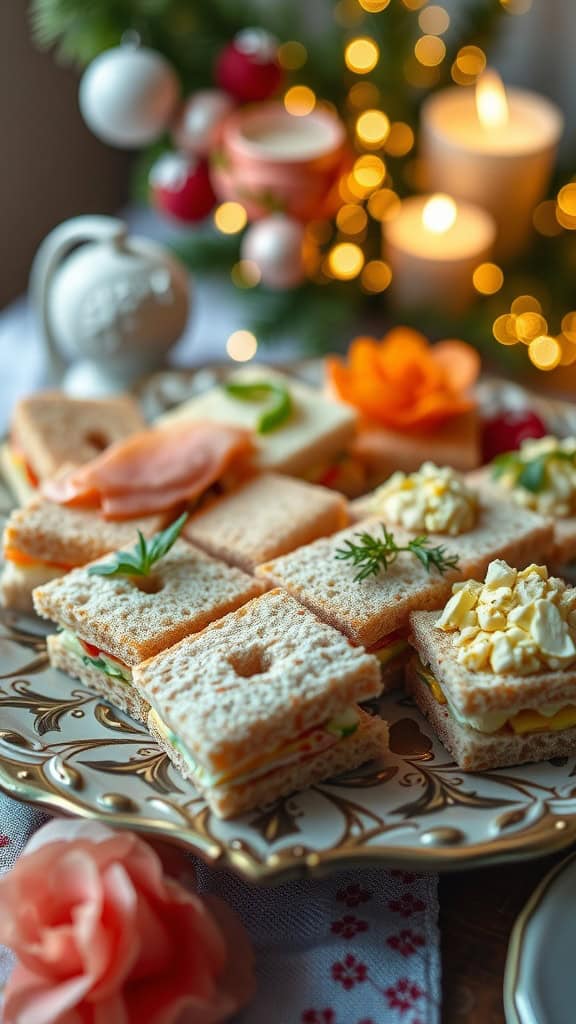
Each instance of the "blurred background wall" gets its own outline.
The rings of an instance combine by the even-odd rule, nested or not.
[[[52,55],[39,53],[30,42],[26,0],[0,0],[0,308],[26,288],[31,259],[38,244],[51,228],[63,219],[80,213],[113,212],[126,201],[129,188],[129,165],[127,156],[98,142],[83,124],[77,106],[77,74],[55,65]]]

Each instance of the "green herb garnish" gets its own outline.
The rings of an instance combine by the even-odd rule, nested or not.
[[[449,569],[458,567],[458,555],[447,555],[444,546],[431,547],[427,535],[418,536],[404,546],[397,545],[393,533],[388,531],[384,524],[380,524],[382,529],[382,537],[374,536],[366,532],[360,532],[354,535],[359,541],[346,540],[343,548],[338,548],[334,556],[338,559],[350,561],[360,569],[354,578],[354,582],[360,582],[372,576],[378,575],[382,570],[386,572],[396,559],[400,552],[407,552],[415,556],[429,573],[434,569],[442,575]]]
[[[271,397],[272,401],[269,406],[260,416],[257,422],[257,432],[263,434],[269,433],[279,427],[290,417],[293,406],[291,395],[286,387],[279,383],[264,381],[258,381],[250,383],[241,383],[232,381],[224,385],[226,393],[233,397],[243,401],[260,401]]]
[[[92,575],[111,576],[121,575],[138,576],[148,576],[155,563],[165,556],[175,543],[189,514],[184,513],[164,530],[147,539],[143,536],[142,532],[138,529],[138,539],[132,551],[123,551],[116,553],[111,560],[91,566],[87,572]]]
[[[521,451],[512,451],[504,453],[495,457],[491,464],[491,474],[493,479],[498,480],[508,474],[512,474],[512,486],[522,488],[535,494],[541,493],[548,487],[547,470],[549,460],[560,460],[567,461],[573,464],[576,462],[576,453],[567,452],[559,448],[555,450],[542,453],[530,458],[523,457]]]

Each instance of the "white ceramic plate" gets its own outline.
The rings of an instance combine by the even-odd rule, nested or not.
[[[509,946],[504,983],[506,1024],[573,1024],[576,1019],[576,972],[574,968],[574,954],[576,945],[576,854],[572,854],[548,874],[532,896],[516,922]]]

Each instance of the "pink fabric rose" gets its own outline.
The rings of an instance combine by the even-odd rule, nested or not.
[[[0,882],[0,942],[11,948],[19,959],[4,992],[4,1024],[215,1024],[227,1018],[248,1001],[253,991],[253,958],[249,940],[239,920],[223,901],[198,896],[164,875],[161,859],[153,849],[131,832],[114,832],[94,822],[53,821],[38,831],[12,870]]]

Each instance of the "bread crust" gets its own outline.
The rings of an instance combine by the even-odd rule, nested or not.
[[[151,734],[183,776],[190,779],[205,798],[213,812],[219,817],[228,818],[271,802],[281,797],[324,781],[332,780],[334,776],[353,769],[384,754],[388,748],[388,726],[383,720],[360,711],[361,719],[357,731],[329,749],[311,758],[303,764],[287,765],[245,784],[238,786],[200,787],[185,759],[155,727],[153,716],[149,718],[148,728]]]
[[[539,732],[521,735],[507,733],[485,734],[462,725],[454,719],[447,707],[437,702],[428,687],[418,676],[415,666],[411,661],[406,672],[406,687],[421,712],[428,720],[437,736],[459,766],[465,771],[486,771],[508,766],[543,761],[554,757],[575,755],[576,751],[576,727],[558,731]]]
[[[251,573],[258,564],[289,552],[320,537],[331,534],[347,525],[349,518],[346,501],[343,496],[326,488],[278,474],[266,473],[249,482],[239,489],[188,520],[183,535],[210,554]]]
[[[247,574],[214,559],[187,542],[179,540],[144,581],[126,576],[110,577],[89,574],[88,566],[76,569],[61,578],[33,591],[35,611],[41,616],[66,627],[84,639],[132,666],[171,646],[187,635],[201,630],[209,623],[235,609],[263,591],[262,585]]]
[[[13,510],[6,523],[3,535],[3,545],[5,550],[13,548],[34,559],[42,561],[59,562],[70,567],[81,566],[110,552],[131,546],[136,542],[138,529],[148,538],[161,529],[170,521],[171,514],[156,515],[120,522],[106,521],[96,512],[60,506],[37,496],[21,508]]]
[[[21,400],[15,408],[12,421],[12,429],[19,446],[25,451],[27,460],[38,479],[43,480],[53,475],[65,464],[80,465],[95,457],[111,444],[145,427],[145,421],[134,398],[126,394],[102,399],[74,399],[59,391],[38,392]]]
[[[456,650],[453,645],[454,633],[448,633],[435,629],[440,612],[416,612],[410,615],[410,641],[417,651],[423,663],[429,665],[454,707],[463,715],[477,715],[492,711],[505,711],[510,716],[524,709],[536,709],[544,703],[576,703],[576,669],[541,672],[523,676],[511,674],[495,674],[487,672],[472,672],[456,661]]]
[[[150,706],[134,686],[108,676],[94,667],[85,664],[82,659],[66,648],[60,634],[50,634],[47,639],[47,650],[51,666],[79,680],[90,689],[98,693],[108,702],[126,713],[134,719],[146,725]]]

